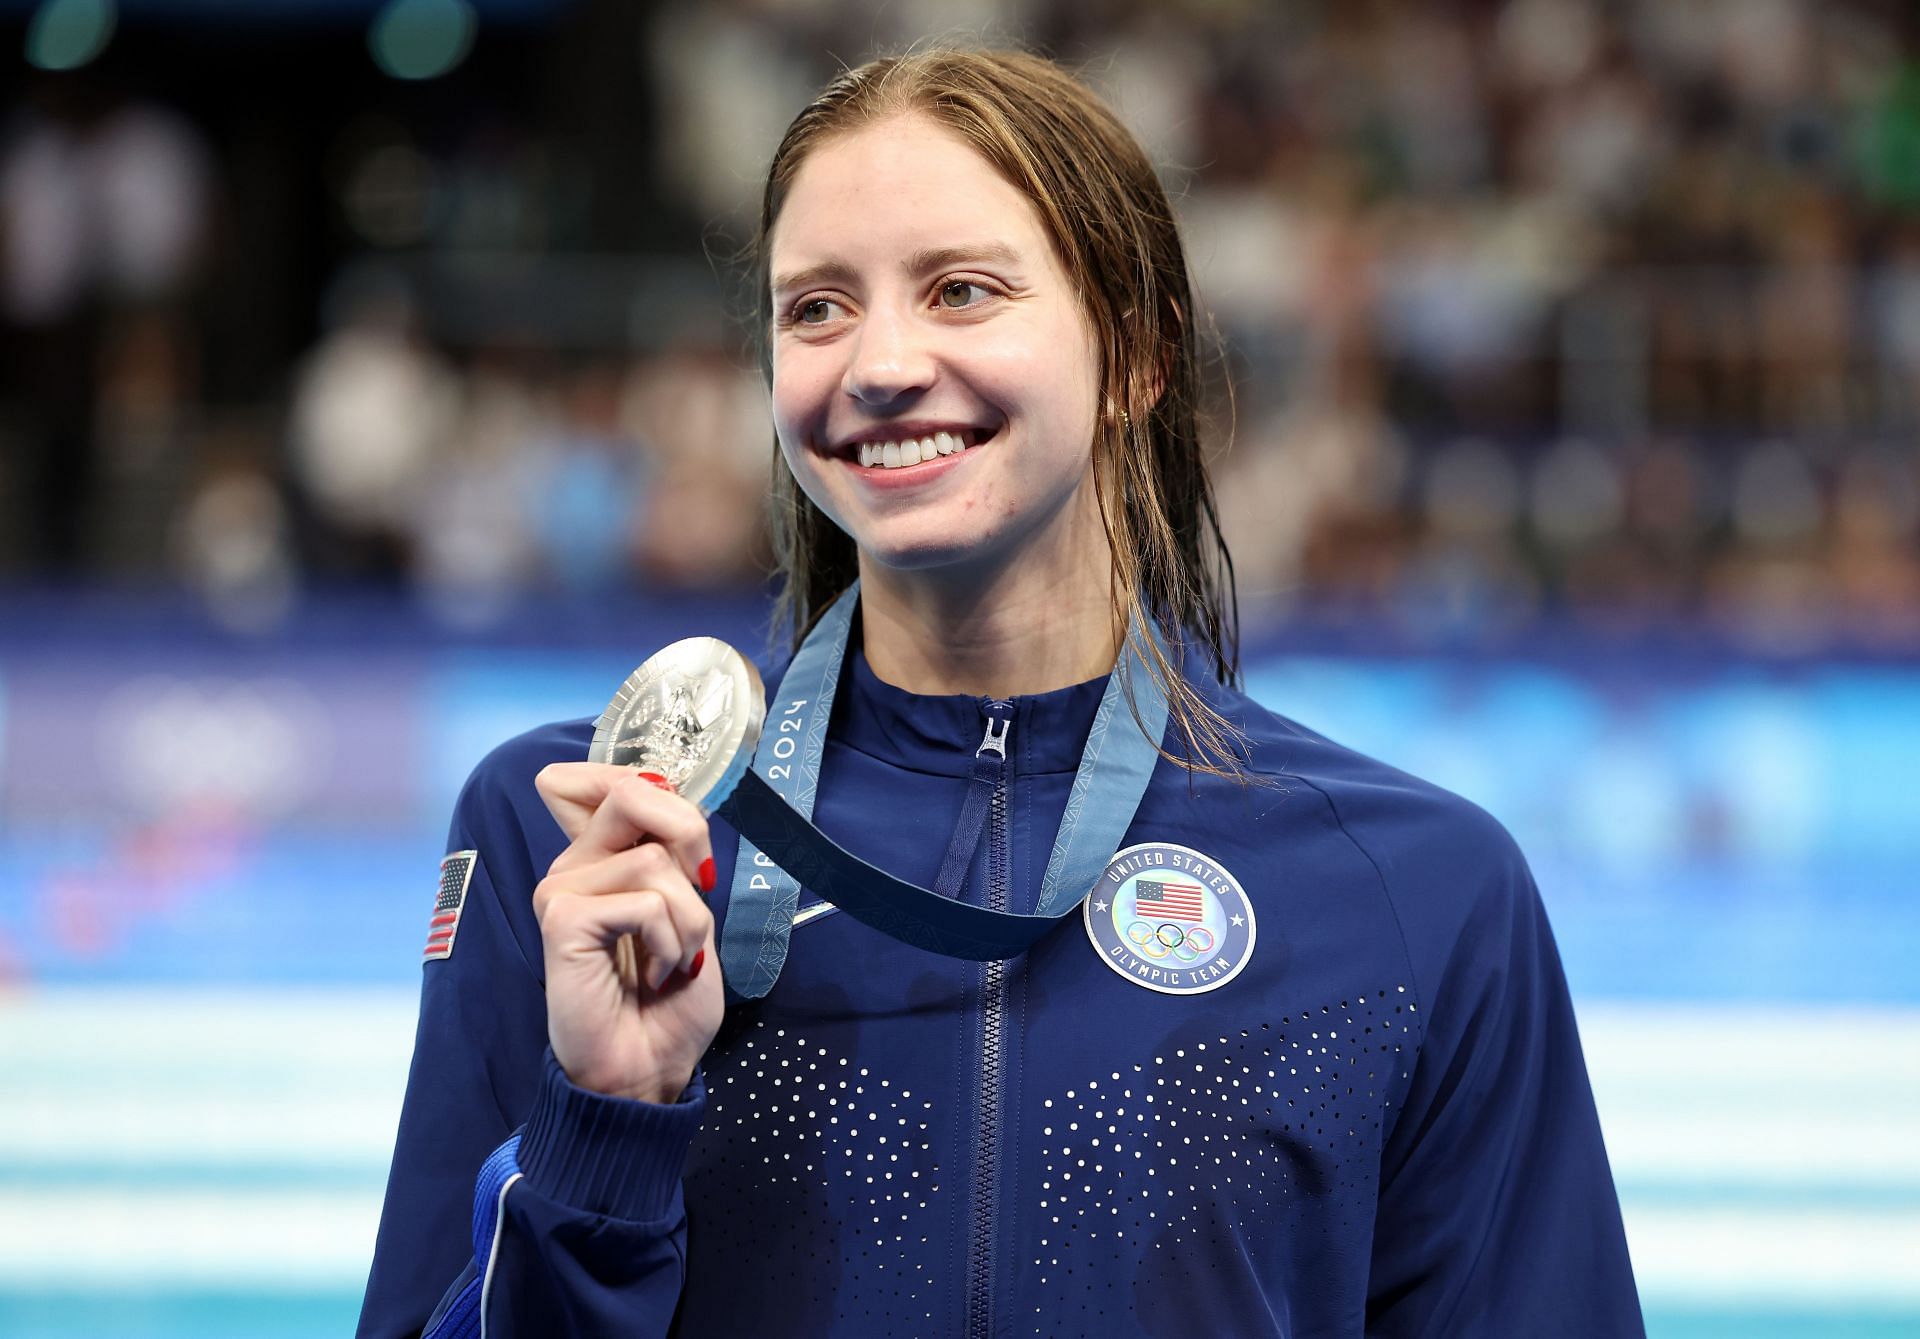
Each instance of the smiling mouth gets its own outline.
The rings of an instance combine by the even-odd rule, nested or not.
[[[903,469],[947,456],[960,454],[987,441],[996,434],[997,429],[964,429],[959,431],[941,431],[926,435],[895,440],[861,442],[851,449],[850,459],[862,467],[886,470]]]

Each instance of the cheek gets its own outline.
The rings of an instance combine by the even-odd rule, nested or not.
[[[791,345],[774,351],[771,372],[771,399],[774,418],[782,425],[800,425],[824,415],[840,374],[830,350]]]
[[[790,468],[797,468],[798,444],[795,434],[791,408],[790,395],[783,395],[782,383],[776,378],[770,389],[769,407],[778,446],[780,453]]]
[[[1034,324],[1014,338],[992,342],[979,349],[971,367],[1004,403],[1024,402],[1028,413],[1044,415],[1055,428],[1073,427],[1083,420],[1091,427],[1093,407],[1098,403],[1098,366],[1087,329],[1076,320],[1054,320]]]
[[[804,480],[809,463],[806,449],[808,414],[804,398],[798,394],[798,387],[790,373],[776,365],[769,391],[769,408],[779,451],[787,466],[796,476]]]
[[[806,488],[810,491],[810,479],[806,454],[798,449],[785,430],[776,423],[776,436],[781,459],[790,473]]]
[[[781,362],[776,362],[770,386],[770,409],[784,449],[791,450],[789,442],[790,428],[800,411],[798,388],[792,371]]]

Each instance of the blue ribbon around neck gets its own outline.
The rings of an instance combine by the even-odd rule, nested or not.
[[[953,957],[981,961],[1017,957],[1080,905],[1120,847],[1157,761],[1168,710],[1167,698],[1137,657],[1130,637],[1094,716],[1032,915],[998,912],[951,899],[894,877],[837,846],[811,823],[829,718],[843,666],[858,594],[857,581],[832,604],[802,644],[771,703],[752,766],[716,809],[741,835],[720,953],[728,988],[738,998],[761,998],[772,988],[782,968],[802,886],[866,924],[905,943]],[[1134,711],[1125,711],[1130,684]]]

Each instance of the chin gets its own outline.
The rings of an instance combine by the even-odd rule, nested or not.
[[[862,556],[877,566],[894,572],[911,573],[935,572],[943,569],[966,565],[980,557],[979,547],[960,543],[928,540],[920,543],[883,545],[858,545]]]
[[[930,572],[945,568],[962,567],[989,557],[993,547],[989,536],[978,534],[960,534],[948,529],[917,528],[912,531],[882,527],[879,532],[855,536],[856,546],[865,559],[883,568],[898,572]]]

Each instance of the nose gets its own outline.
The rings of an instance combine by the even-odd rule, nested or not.
[[[936,364],[923,332],[908,313],[881,310],[871,312],[862,320],[852,342],[849,361],[843,379],[843,390],[851,397],[871,407],[885,407],[922,393],[932,385]]]

